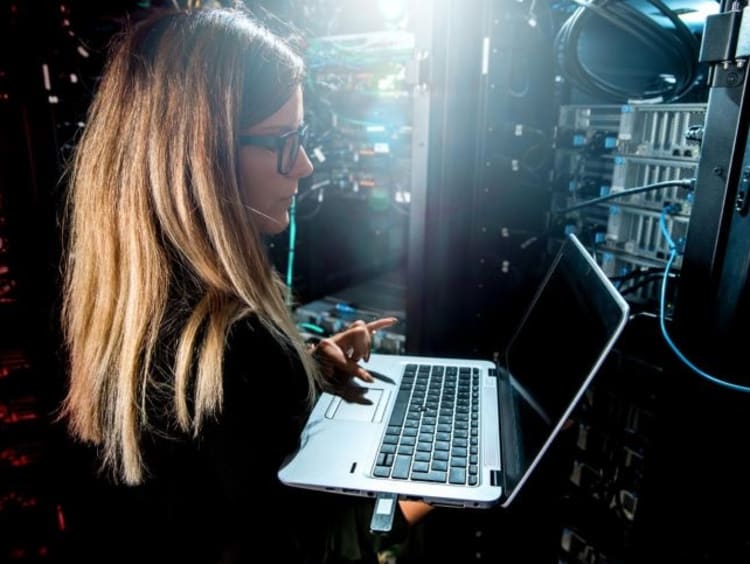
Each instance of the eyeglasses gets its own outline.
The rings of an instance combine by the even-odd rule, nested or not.
[[[277,136],[243,135],[239,136],[240,145],[258,146],[266,148],[277,152],[277,169],[279,174],[286,175],[290,173],[296,162],[300,148],[305,145],[308,135],[308,124],[302,122],[298,128],[281,134]]]

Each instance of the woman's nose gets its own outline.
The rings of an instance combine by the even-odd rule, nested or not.
[[[294,165],[288,176],[296,178],[303,178],[311,175],[314,169],[313,165],[304,147],[301,146]]]

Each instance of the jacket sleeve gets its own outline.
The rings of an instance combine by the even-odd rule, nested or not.
[[[236,322],[228,337],[225,354],[223,375],[224,395],[221,413],[206,426],[201,445],[203,455],[215,469],[219,495],[223,497],[223,506],[232,510],[239,517],[231,523],[233,530],[227,532],[236,539],[239,550],[247,551],[249,546],[264,544],[270,545],[277,556],[293,560],[308,559],[312,553],[320,554],[329,535],[330,519],[330,500],[333,496],[289,488],[279,482],[277,472],[285,458],[297,448],[300,432],[306,417],[307,380],[302,365],[293,350],[286,350],[255,318]]]
[[[368,532],[373,503],[371,499],[304,490],[285,486],[277,479],[277,472],[285,458],[297,448],[301,430],[307,415],[305,400],[309,387],[301,364],[293,351],[286,351],[255,319],[237,324],[229,335],[224,365],[224,401],[221,414],[210,426],[206,435],[206,445],[216,466],[224,504],[241,516],[235,523],[234,535],[247,550],[247,538],[254,537],[253,542],[272,544],[275,555],[283,559],[321,562],[334,558],[358,559],[373,556],[386,539],[375,537]],[[399,512],[391,542],[403,534],[403,520]]]

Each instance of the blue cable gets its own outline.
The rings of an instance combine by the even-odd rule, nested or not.
[[[662,211],[660,218],[660,225],[662,233],[667,241],[669,246],[670,252],[669,258],[663,276],[660,297],[660,314],[659,316],[661,331],[666,342],[681,361],[697,374],[710,381],[721,386],[737,391],[750,393],[750,387],[740,385],[724,381],[708,374],[699,368],[688,359],[679,349],[672,340],[667,332],[665,320],[666,300],[666,295],[669,273],[675,259],[678,253],[678,247],[672,239],[668,231],[666,224],[666,217],[667,213],[672,213],[676,208],[672,206],[666,206]]]
[[[301,322],[296,325],[300,328],[308,330],[321,335],[325,333],[325,330],[321,327],[315,324],[306,322]]]
[[[296,197],[292,199],[292,203],[289,210],[290,221],[289,234],[289,241],[288,260],[286,276],[287,294],[287,305],[291,305],[292,297],[293,267],[295,250],[296,232],[295,207],[296,209]]]

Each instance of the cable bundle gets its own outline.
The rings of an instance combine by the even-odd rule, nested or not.
[[[637,99],[661,98],[666,102],[672,102],[680,98],[690,90],[696,80],[699,43],[690,30],[669,7],[660,0],[647,0],[672,22],[674,29],[666,30],[650,16],[621,0],[574,0],[579,6],[560,28],[555,40],[555,50],[562,74],[580,89],[592,95],[619,103]],[[666,54],[676,71],[674,83],[666,82],[653,89],[641,91],[614,83],[597,74],[582,62],[579,53],[579,39],[591,17],[602,18],[624,31],[652,51]]]

